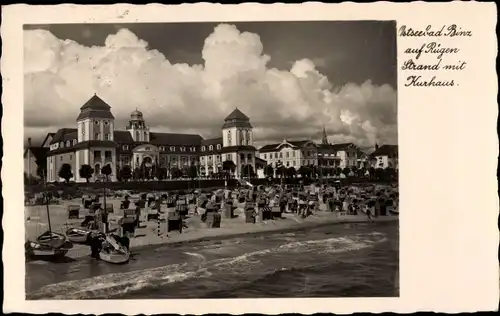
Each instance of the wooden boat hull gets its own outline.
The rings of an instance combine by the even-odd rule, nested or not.
[[[90,230],[77,228],[71,228],[66,231],[66,235],[71,242],[76,243],[86,243],[88,242],[92,232]]]
[[[130,253],[128,249],[118,242],[112,235],[107,235],[105,243],[108,245],[104,247],[99,254],[101,260],[109,263],[116,264],[120,264],[127,263],[130,257]]]
[[[35,242],[29,241],[25,243],[25,252],[27,256],[32,257],[64,257],[73,246],[70,242],[65,242],[60,248],[55,248]]]
[[[109,252],[101,251],[99,254],[101,260],[102,260],[109,263],[116,264],[123,264],[128,262],[130,257],[130,253],[128,252],[121,253],[117,252]]]

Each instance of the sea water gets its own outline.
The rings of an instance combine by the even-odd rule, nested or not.
[[[208,298],[307,297],[382,297],[399,296],[398,264],[399,258],[399,238],[397,221],[385,223],[339,224],[329,226],[283,233],[272,233],[181,245],[166,245],[141,251],[135,254],[128,265],[113,265],[88,259],[63,263],[46,263],[34,262],[28,263],[26,277],[27,299],[75,299]]]

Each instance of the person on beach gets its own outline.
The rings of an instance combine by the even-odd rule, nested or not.
[[[91,254],[90,255],[91,257],[96,259],[100,259],[99,254],[102,249],[104,240],[104,235],[102,234],[93,234],[90,241]]]

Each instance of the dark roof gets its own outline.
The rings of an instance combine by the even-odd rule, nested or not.
[[[77,121],[88,118],[94,118],[115,119],[110,110],[112,108],[104,101],[101,98],[94,94],[84,105],[80,108],[81,112],[77,118]]]
[[[74,134],[76,137],[77,131],[77,129],[71,128],[62,128],[58,130],[53,137],[51,142],[50,143],[51,145],[57,143],[62,142],[68,140],[70,140],[68,135]]]
[[[54,137],[56,133],[48,133],[42,143],[41,146],[42,147],[44,146],[49,138],[50,137],[54,138]],[[50,146],[50,143],[49,144]]]
[[[275,151],[280,144],[269,144],[264,146],[259,149],[259,152],[268,152]]]
[[[192,134],[163,133],[156,133],[150,132],[150,143],[154,145],[162,145],[167,146],[171,145],[176,146],[182,145],[191,146],[200,146],[203,139],[200,135]]]
[[[292,144],[292,145],[297,147],[301,147],[310,142],[309,140],[303,140],[301,141],[286,141],[291,144]]]
[[[249,118],[244,114],[237,108],[227,116],[224,120],[224,124],[221,129],[225,129],[235,127],[248,128],[252,128],[252,126],[249,121]]]
[[[272,144],[266,145],[264,146],[259,149],[259,152],[272,152],[277,150],[277,149],[283,142],[281,143]],[[300,148],[310,142],[309,140],[302,140],[300,141],[285,141],[291,145]]]
[[[319,148],[329,150],[335,151],[339,151],[344,150],[350,147],[355,148],[357,147],[352,143],[340,143],[338,144],[321,144],[320,143]]]
[[[398,145],[382,145],[377,149],[370,155],[371,157],[382,156],[397,156],[398,154]]]
[[[267,161],[261,158],[257,157],[255,157],[255,161],[257,165],[257,163],[264,164],[264,165],[267,164]]]
[[[134,143],[134,141],[130,132],[126,131],[114,131],[114,141],[120,144],[130,144]]]
[[[24,153],[24,157],[28,156],[27,155],[27,151],[30,150],[33,155],[35,159],[37,164],[42,164],[46,162],[47,154],[49,152],[49,148],[41,147],[30,147],[26,149]]]
[[[225,121],[240,120],[245,121],[249,121],[249,117],[248,117],[237,108],[234,109],[225,119]]]
[[[90,110],[105,111],[109,111],[111,107],[108,104],[95,94],[79,109],[82,110]]]
[[[219,138],[206,139],[201,141],[201,145],[206,145],[204,146],[213,145],[222,144],[223,142],[223,138],[221,137],[217,137]]]
[[[252,146],[230,146],[226,147],[221,147],[223,148],[219,151],[222,153],[226,153],[242,151],[256,151],[256,148]]]
[[[87,110],[86,110],[84,111],[82,111],[77,118],[77,122],[78,121],[88,118],[95,118],[110,119],[114,119],[114,117],[110,111]]]

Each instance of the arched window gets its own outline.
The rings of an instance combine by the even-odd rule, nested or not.
[[[217,144],[217,150],[220,150],[221,149],[221,145],[219,144]]]
[[[73,141],[73,145],[74,147],[77,143],[77,141],[75,138]]]
[[[202,150],[204,153],[205,149],[205,146],[202,146]]]
[[[241,131],[240,132],[240,145],[244,145],[244,138],[245,134],[243,130]]]
[[[252,142],[251,137],[251,132],[249,131],[247,131],[247,144],[250,145],[251,145],[251,140]]]
[[[213,149],[213,145],[210,145],[209,148],[210,151],[214,150]]]
[[[95,175],[99,175],[100,173],[100,165],[98,164],[96,164],[94,168],[94,171]]]
[[[70,140],[66,141],[66,147],[70,147],[71,145],[70,141],[68,141]]]
[[[64,143],[62,142],[60,142],[60,148],[64,148]]]

